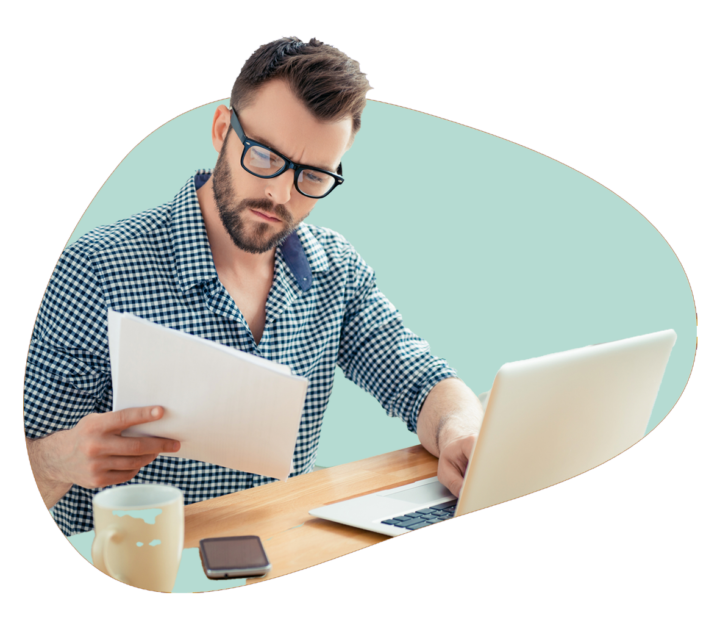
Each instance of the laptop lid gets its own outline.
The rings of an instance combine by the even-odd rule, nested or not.
[[[578,475],[605,462],[632,446],[644,436],[676,336],[673,329],[613,342],[586,347],[503,365],[495,378],[479,434],[466,473],[457,508],[456,516],[481,509],[531,493]]]

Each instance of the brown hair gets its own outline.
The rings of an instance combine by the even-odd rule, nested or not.
[[[337,49],[313,38],[307,44],[295,37],[287,37],[266,44],[257,49],[245,63],[233,87],[231,95],[231,105],[237,113],[250,104],[261,85],[272,79],[278,78],[286,80],[292,91],[318,120],[335,121],[348,117],[352,118],[354,135],[361,126],[361,115],[366,103],[366,94],[371,88],[365,74],[360,71],[359,64]]]

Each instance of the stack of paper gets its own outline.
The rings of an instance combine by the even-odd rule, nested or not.
[[[289,367],[210,341],[150,322],[130,314],[109,310],[108,319],[114,410],[157,405],[164,407],[164,417],[158,421],[132,427],[123,432],[123,436],[158,436],[181,441],[181,451],[167,455],[204,461],[234,469],[286,480],[293,468],[292,459],[308,384],[307,379],[292,375]]]

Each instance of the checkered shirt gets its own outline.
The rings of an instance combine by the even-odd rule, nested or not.
[[[43,299],[31,341],[25,379],[25,425],[27,437],[33,439],[74,427],[85,414],[112,411],[112,388],[107,332],[107,308],[140,317],[287,365],[293,373],[310,380],[294,453],[292,476],[312,471],[315,462],[324,412],[331,393],[336,364],[353,383],[374,395],[389,415],[403,418],[409,430],[415,433],[418,413],[427,394],[438,381],[456,375],[446,362],[429,354],[429,345],[403,326],[401,315],[377,288],[373,271],[342,236],[328,229],[303,224],[276,249],[274,278],[266,305],[266,321],[261,341],[257,345],[242,314],[218,278],[195,190],[208,179],[211,170],[199,170],[169,203],[122,220],[113,225],[96,228],[63,251]],[[141,470],[129,483],[166,483],[182,489],[187,504],[268,483],[275,479],[188,459],[161,456]],[[91,498],[98,491],[75,485],[51,510],[56,521],[66,536],[93,529]]]

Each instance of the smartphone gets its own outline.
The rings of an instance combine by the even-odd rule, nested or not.
[[[237,536],[202,539],[199,543],[199,551],[206,576],[211,579],[242,578],[253,576],[264,576],[272,569],[259,536]]]

